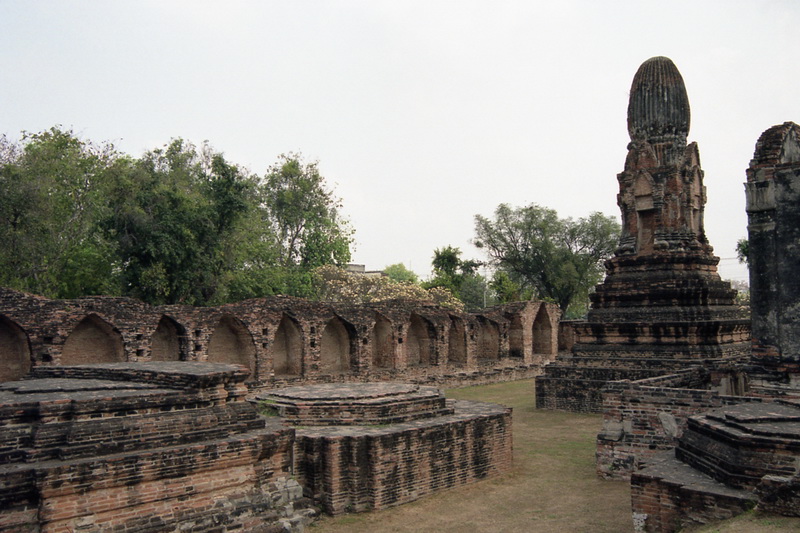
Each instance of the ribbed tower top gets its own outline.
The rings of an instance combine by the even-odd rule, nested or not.
[[[631,140],[646,140],[652,142],[660,142],[679,140],[685,141],[690,128],[690,110],[687,93],[682,76],[672,61],[668,57],[658,56],[649,59],[642,64],[635,75],[631,87],[628,110],[628,129]]]

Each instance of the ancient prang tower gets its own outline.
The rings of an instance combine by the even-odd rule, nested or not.
[[[643,379],[688,366],[747,356],[750,350],[748,321],[741,319],[735,300],[736,291],[716,273],[718,260],[704,233],[703,219],[706,196],[697,143],[686,144],[690,121],[690,109],[683,79],[672,61],[665,57],[655,57],[643,62],[633,79],[628,109],[628,130],[631,138],[624,169],[617,177],[619,184],[618,204],[622,214],[622,235],[615,256],[606,263],[607,276],[591,296],[592,306],[586,321],[577,325],[573,357],[560,360],[547,367],[546,374],[536,380],[538,407],[584,411],[600,411],[600,389],[605,382],[620,379]]]
[[[800,159],[800,127],[791,121],[769,128],[760,137],[747,172],[746,193],[747,201],[753,344],[753,362],[763,373],[754,372],[752,377],[800,388],[800,275]]]

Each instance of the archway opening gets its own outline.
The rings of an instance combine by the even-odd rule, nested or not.
[[[247,381],[252,381],[256,379],[255,346],[251,335],[242,322],[234,317],[225,314],[218,322],[209,340],[207,361],[221,363],[245,365],[251,372]]]
[[[12,381],[20,379],[30,371],[31,362],[29,342],[25,333],[19,326],[0,314],[0,381]]]
[[[533,339],[532,343],[534,354],[540,354],[551,355],[553,352],[553,333],[549,315],[545,305],[541,305],[539,310],[533,323],[532,332]]]
[[[185,329],[172,319],[166,316],[162,316],[156,329],[151,338],[151,361],[178,361],[184,358],[185,351],[183,347],[185,343]]]
[[[656,221],[655,214],[655,207],[653,195],[653,188],[647,176],[641,175],[637,179],[634,185],[634,200],[637,217],[637,253],[652,252],[654,243],[654,234]]]
[[[499,329],[496,323],[482,316],[478,316],[479,327],[478,338],[478,359],[482,361],[495,361],[499,360],[500,348],[500,338]]]
[[[121,335],[115,328],[95,314],[86,317],[75,327],[66,340],[61,354],[60,365],[73,365],[110,362],[124,362],[126,359]]]
[[[406,354],[407,366],[411,367],[418,366],[429,366],[432,362],[432,341],[434,337],[432,331],[432,327],[428,321],[416,314],[411,314],[407,337]]]
[[[466,339],[466,333],[463,321],[451,316],[451,323],[448,336],[448,362],[455,366],[464,366],[467,360]]]
[[[524,354],[524,330],[521,318],[519,315],[515,315],[511,320],[509,328],[509,356],[516,358],[523,358]]]
[[[372,367],[382,369],[395,367],[394,338],[391,324],[387,319],[380,315],[376,315],[376,322],[371,332],[372,360]]]
[[[350,371],[351,343],[350,336],[346,327],[341,319],[334,316],[326,325],[323,331],[320,344],[320,371],[324,374],[329,374],[344,373]]]
[[[298,376],[302,374],[301,355],[302,357],[302,339],[299,327],[292,319],[284,314],[276,331],[274,340],[272,346],[273,370],[276,376]]]

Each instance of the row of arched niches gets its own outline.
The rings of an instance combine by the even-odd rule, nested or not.
[[[0,381],[16,380],[27,374],[33,366],[141,361],[212,362],[234,363],[249,367],[251,384],[272,384],[282,381],[327,381],[409,379],[441,373],[488,371],[500,365],[539,366],[553,359],[558,350],[558,308],[551,304],[531,301],[508,304],[473,313],[460,313],[422,302],[392,301],[352,307],[281,297],[248,300],[219,307],[151,306],[129,298],[96,297],[71,300],[52,300],[7,289],[0,290]]]

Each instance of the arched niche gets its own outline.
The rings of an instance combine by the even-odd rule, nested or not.
[[[372,367],[381,369],[392,368],[395,366],[394,336],[391,323],[384,317],[378,314],[370,335],[372,350]]]
[[[351,336],[344,322],[336,316],[328,321],[323,331],[320,343],[320,371],[324,374],[332,374],[349,372],[352,349]]]
[[[498,325],[494,322],[482,316],[478,316],[478,321],[479,325],[477,342],[478,356],[478,360],[489,361],[494,361],[499,360],[500,352],[500,333]]]
[[[302,374],[302,338],[300,329],[296,322],[286,315],[283,315],[275,334],[271,349],[273,364],[273,371],[276,376],[298,376]]]
[[[123,346],[122,336],[113,326],[95,314],[91,314],[84,318],[73,330],[67,338],[63,347],[60,361],[60,365],[74,365],[94,363],[117,362],[124,362],[126,359]]]
[[[554,352],[553,347],[553,335],[552,326],[549,314],[545,305],[541,305],[534,320],[532,330],[532,346],[534,354],[543,354],[550,355]]]
[[[451,316],[451,323],[448,335],[448,363],[457,366],[464,366],[467,360],[466,337],[466,332],[464,324],[462,320]]]
[[[645,174],[641,174],[636,179],[633,190],[637,217],[637,252],[653,250],[655,226],[656,224],[653,188],[650,177]]]
[[[20,379],[30,371],[31,363],[31,353],[28,339],[26,334],[19,326],[9,319],[0,314],[0,381],[12,381]]]
[[[244,365],[251,370],[247,381],[252,381],[256,379],[255,346],[251,335],[242,322],[236,318],[226,314],[218,322],[209,340],[207,361],[212,362]]]
[[[516,313],[511,319],[509,330],[509,356],[516,358],[524,358],[524,329],[520,315]]]
[[[431,323],[413,312],[410,317],[409,325],[406,344],[406,354],[407,366],[411,367],[420,366],[429,366],[432,362],[434,332]]]
[[[172,319],[166,316],[162,316],[156,329],[151,338],[151,361],[178,361],[184,359],[185,350],[184,347],[186,335],[185,330],[182,326]]]
[[[690,208],[689,219],[691,224],[691,228],[695,235],[699,238],[704,234],[702,217],[703,211],[703,193],[698,169],[693,174],[690,187],[690,193],[689,210]]]

